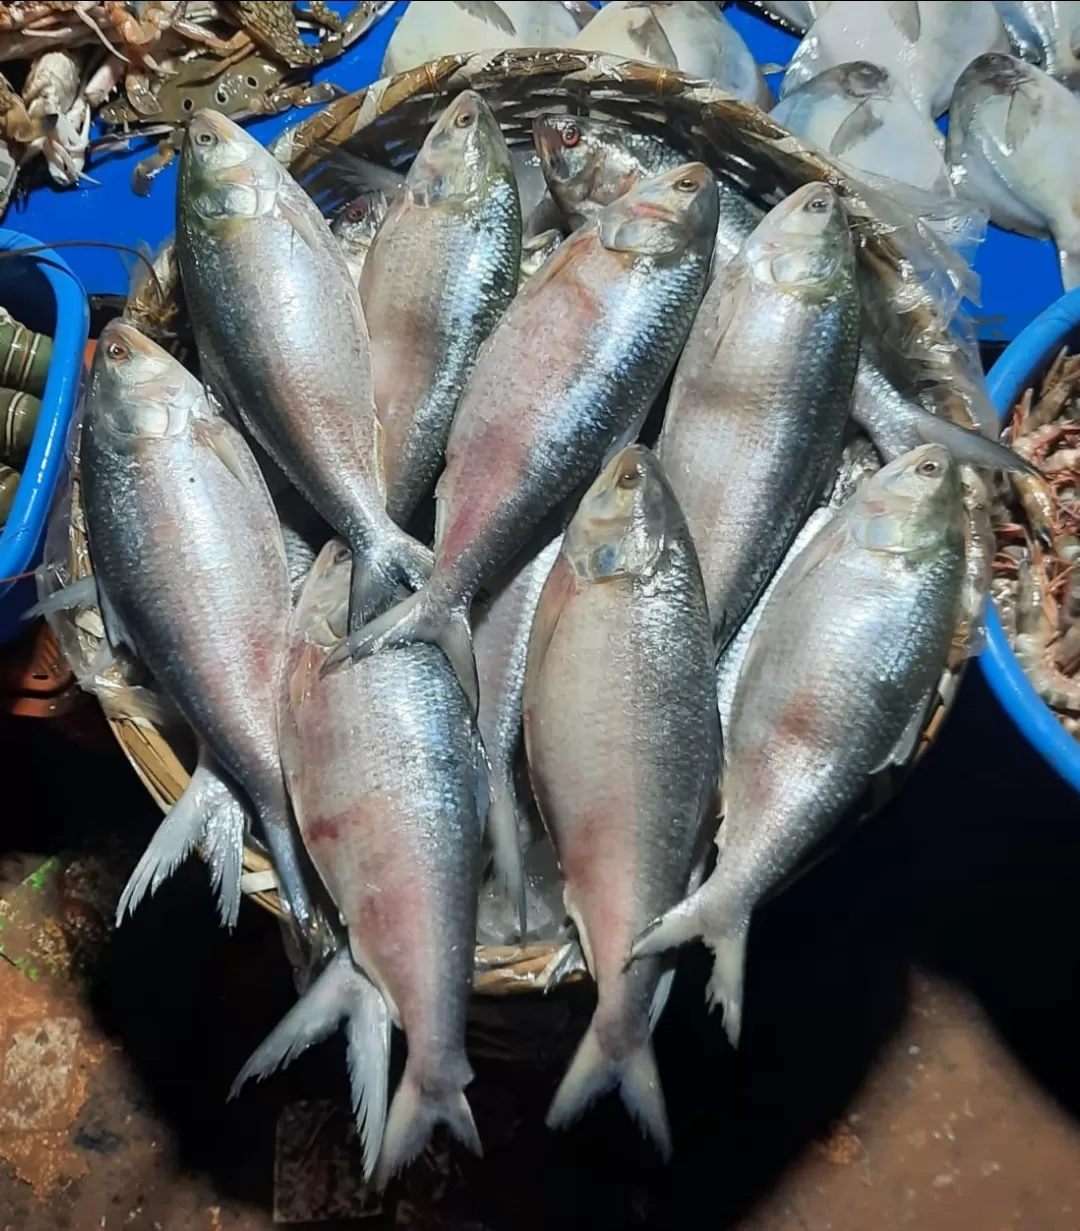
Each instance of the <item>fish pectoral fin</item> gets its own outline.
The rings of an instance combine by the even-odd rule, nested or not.
[[[576,940],[567,940],[556,952],[540,974],[538,981],[545,993],[557,987],[571,975],[577,973],[588,973],[588,968],[581,944]]]
[[[903,766],[909,763],[916,750],[923,728],[927,711],[934,691],[932,688],[918,703],[898,741],[879,765],[874,768],[872,775],[881,773],[893,766]]]
[[[517,917],[519,936],[523,940],[527,930],[526,890],[521,845],[518,830],[518,809],[515,788],[512,778],[494,783],[489,776],[485,780],[485,786],[490,788],[490,802],[487,806],[487,832],[492,850],[495,872]]]
[[[311,252],[317,254],[326,248],[326,240],[313,217],[309,212],[278,193],[275,198],[274,215],[286,223]]]
[[[134,642],[115,609],[102,588],[98,587],[98,603],[107,640],[110,646],[115,650],[121,650],[127,653],[134,659],[138,660],[139,656],[134,646]]]
[[[1040,101],[1022,86],[1015,89],[1010,100],[1005,127],[1005,139],[1010,153],[1015,153],[1028,137],[1037,121],[1042,109]]]
[[[840,157],[883,126],[883,121],[876,112],[871,99],[863,99],[838,127],[829,145],[829,153],[836,157]]]
[[[42,599],[23,612],[22,619],[27,621],[42,616],[46,617],[60,612],[73,610],[83,607],[100,606],[96,578],[91,574],[60,589]]]
[[[245,489],[249,485],[249,481],[230,436],[229,431],[224,422],[215,424],[205,420],[195,420],[193,427],[193,434],[197,444],[213,453]]]

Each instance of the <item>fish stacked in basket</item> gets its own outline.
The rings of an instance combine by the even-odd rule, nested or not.
[[[380,1184],[419,1153],[438,1123],[479,1152],[468,1100],[467,997],[546,987],[586,970],[598,984],[597,1012],[552,1102],[549,1124],[562,1126],[613,1089],[665,1154],[672,1144],[650,1039],[671,987],[677,945],[701,937],[716,956],[709,994],[738,1041],[747,932],[755,906],[820,854],[822,841],[884,800],[940,724],[980,621],[990,544],[983,473],[1026,466],[975,429],[987,419],[982,381],[953,318],[965,271],[934,233],[800,145],[755,107],[694,78],[590,53],[513,51],[443,58],[328,106],[268,151],[213,111],[192,118],[180,160],[176,243],[97,343],[72,483],[42,573],[49,619],[78,624],[79,676],[100,695],[119,738],[167,815],[126,890],[121,918],[198,846],[229,925],[245,891],[281,915],[302,956],[307,991],[239,1076],[260,1076],[342,1026],[367,1168]],[[388,1099],[391,1027],[406,1034],[406,1067]],[[521,169],[533,157],[544,169],[539,189]]]

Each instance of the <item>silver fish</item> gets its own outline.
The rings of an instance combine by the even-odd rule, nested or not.
[[[858,357],[860,308],[854,253],[845,210],[827,184],[807,184],[767,214],[738,257],[710,287],[676,371],[658,451],[697,545],[719,651],[736,631],[780,561],[789,542],[832,480],[840,454]]]
[[[181,274],[205,378],[310,503],[352,547],[355,572],[350,619],[355,627],[375,615],[377,596],[389,594],[398,582],[420,585],[430,568],[430,553],[396,526],[386,512],[377,420],[373,404],[371,350],[359,297],[339,246],[314,202],[263,147],[234,123],[213,111],[202,111],[190,121],[185,137],[178,180],[177,247]]]
[[[933,413],[899,391],[882,369],[871,346],[864,340],[860,353],[852,404],[852,419],[867,432],[884,459],[891,461],[922,444],[935,443],[946,447],[955,460],[990,469],[1031,474],[1038,474],[1032,465],[1010,449],[976,431],[966,429]]]
[[[915,749],[929,701],[945,665],[956,622],[964,569],[963,508],[958,470],[941,446],[926,445],[891,463],[865,482],[841,512],[809,543],[772,594],[752,638],[733,701],[724,778],[725,816],[717,838],[717,868],[702,887],[644,931],[633,947],[635,958],[653,955],[700,936],[715,954],[709,998],[723,1007],[725,1029],[735,1045],[741,1029],[746,937],[753,911],[859,798],[873,774],[893,763],[906,763]]]
[[[466,1011],[472,984],[481,837],[487,805],[487,785],[482,748],[465,698],[444,655],[433,646],[415,645],[374,656],[323,676],[321,665],[345,632],[349,566],[345,547],[334,539],[320,553],[294,616],[286,679],[288,700],[282,730],[283,761],[305,845],[343,919],[353,960],[379,990],[408,1040],[407,1065],[391,1104],[374,1177],[378,1188],[421,1151],[439,1122],[479,1155],[480,1143],[463,1089],[473,1077],[464,1049]]]
[[[772,117],[791,132],[850,168],[907,183],[928,191],[950,196],[953,191],[942,149],[943,136],[926,113],[918,110],[886,69],[864,60],[828,68],[796,89],[787,92],[772,111]]]
[[[596,1097],[614,1088],[665,1157],[671,1153],[670,1130],[649,1037],[669,994],[673,970],[656,959],[625,968],[632,940],[649,919],[679,901],[711,835],[706,823],[718,778],[721,753],[710,626],[701,575],[685,521],[655,456],[639,445],[619,452],[586,494],[566,533],[560,555],[545,584],[529,647],[523,711],[528,765],[541,813],[554,842],[565,879],[564,904],[575,924],[598,991],[597,1009],[547,1115],[549,1127],[562,1126],[577,1118]]]
[[[466,615],[475,593],[519,552],[545,519],[590,481],[611,451],[636,434],[686,338],[704,286],[716,224],[716,188],[711,174],[702,164],[690,164],[643,183],[565,241],[515,299],[485,345],[459,403],[447,449],[446,467],[437,487],[436,567],[429,584],[348,641],[355,656],[412,640],[435,641],[445,649],[472,699],[476,698],[475,668],[467,639]]]
[[[389,210],[389,200],[383,191],[375,189],[365,191],[348,203],[331,222],[331,231],[340,245],[355,286],[359,289],[361,272],[375,237]]]
[[[789,63],[780,92],[781,98],[830,67],[854,61],[868,61],[886,69],[921,113],[936,117],[948,108],[954,86],[965,66],[982,53],[1008,48],[1005,30],[992,5],[974,0],[891,0],[879,3],[831,4],[810,29]]]
[[[677,69],[688,75],[713,81],[723,89],[767,110],[773,98],[747,45],[716,5],[682,0],[678,3],[642,3],[614,0],[603,7],[569,45],[574,49],[607,53]]]
[[[497,121],[479,94],[464,90],[446,109],[432,129],[408,172],[405,189],[393,202],[364,265],[360,288],[362,305],[371,338],[376,409],[383,428],[388,513],[403,527],[438,477],[456,405],[481,345],[516,292],[521,254],[521,219],[516,183],[507,148]]]
[[[385,77],[406,71],[442,56],[515,47],[568,46],[578,33],[578,21],[565,5],[534,0],[501,0],[497,3],[481,0],[475,3],[450,0],[425,0],[409,4],[391,36],[381,67],[380,76]]]
[[[636,131],[618,123],[586,117],[548,114],[536,118],[533,128],[534,140],[552,196],[573,227],[593,218],[643,180],[672,169],[683,162],[683,156],[659,138]],[[733,258],[764,213],[744,196],[738,187],[722,177],[717,180],[718,200],[718,219],[713,258],[713,277]]]
[[[501,584],[486,603],[474,605],[472,627],[479,691],[477,724],[489,762],[491,778],[491,806],[487,823],[498,871],[517,914],[520,936],[527,931],[525,886],[520,835],[521,824],[514,778],[514,761],[521,733],[522,697],[528,641],[543,585],[559,552],[562,539],[561,534]]]
[[[781,28],[791,33],[799,35],[805,34],[820,15],[829,5],[829,0],[748,0],[749,7]]]
[[[958,81],[950,114],[947,151],[958,191],[982,204],[995,224],[1027,235],[1052,237],[1057,247],[1063,283],[1067,290],[1080,284],[1080,163],[1061,154],[1080,140],[1080,98],[1038,68],[1008,55],[985,55],[971,63]]]
[[[996,0],[994,4],[1004,24],[1015,53],[1022,58],[1038,65],[1070,89],[1080,87],[1080,61],[1077,56],[1077,49],[1080,45],[1080,3],[1074,0]]]
[[[290,606],[289,580],[278,519],[266,484],[246,442],[216,411],[197,380],[171,356],[124,321],[108,324],[97,344],[86,403],[81,447],[82,489],[90,548],[110,643],[129,647],[149,670],[226,772],[243,790],[261,822],[286,897],[299,926],[310,924],[311,912],[282,774],[277,729],[278,704]],[[197,775],[186,807],[194,818],[201,810],[190,807],[199,788]]]

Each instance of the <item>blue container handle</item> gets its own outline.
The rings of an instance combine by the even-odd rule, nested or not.
[[[55,298],[56,325],[53,340],[53,356],[42,397],[42,413],[28,455],[12,509],[0,543],[0,578],[25,570],[45,527],[53,491],[59,476],[68,429],[81,378],[83,355],[89,328],[89,307],[83,288],[62,258],[47,248],[32,254],[50,285]],[[37,247],[36,241],[19,233],[0,230],[0,249],[19,249]]]
[[[1080,793],[1080,746],[1034,689],[1014,653],[992,603],[987,605],[986,623],[987,643],[978,662],[994,694],[1031,744],[1062,777]],[[1006,417],[1021,394],[1044,371],[1070,336],[1080,331],[1080,288],[1063,296],[1022,331],[993,365],[987,379],[988,392],[1001,420]]]

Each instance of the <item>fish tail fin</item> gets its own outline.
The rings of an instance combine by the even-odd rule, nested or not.
[[[445,653],[475,713],[478,706],[478,684],[466,603],[452,606],[425,586],[353,633],[327,657],[321,670],[323,675],[350,660],[356,660],[382,650],[419,642],[435,644]]]
[[[382,1145],[386,1114],[391,1028],[390,1014],[381,992],[353,965],[348,949],[342,948],[305,993],[246,1062],[230,1088],[229,1099],[235,1098],[248,1080],[261,1080],[286,1065],[311,1046],[327,1038],[344,1022],[353,1109],[362,1143],[365,1179],[371,1177]]]
[[[733,1047],[737,1046],[741,1029],[745,958],[750,912],[739,899],[725,900],[718,888],[715,874],[705,885],[651,924],[639,934],[631,949],[630,961],[658,954],[699,937],[714,952],[714,966],[706,994],[712,1006],[721,1005],[725,1031]]]
[[[491,843],[495,870],[504,887],[511,905],[516,910],[520,937],[524,938],[527,928],[527,908],[523,860],[518,825],[519,821],[516,795],[512,779],[494,785],[488,812],[487,828]]]
[[[313,911],[305,876],[298,832],[292,821],[291,813],[282,787],[281,797],[270,805],[256,799],[256,807],[279,886],[294,921],[304,934],[312,925]]]
[[[241,897],[242,848],[247,822],[245,810],[228,785],[216,773],[202,753],[199,763],[183,793],[157,829],[124,889],[117,907],[116,922],[118,926],[148,896],[152,896],[186,859],[200,841],[206,850],[221,923],[230,929],[236,925]]]
[[[391,529],[383,534],[374,548],[370,543],[352,545],[352,569],[348,626],[350,633],[358,632],[364,625],[378,617],[392,604],[411,592],[420,590],[432,572],[433,556],[428,548],[391,523]]]
[[[437,1088],[427,1088],[418,1073],[411,1071],[408,1064],[391,1104],[380,1155],[375,1169],[374,1186],[380,1192],[392,1178],[423,1151],[437,1125],[444,1124],[454,1137],[479,1158],[483,1156],[481,1141],[463,1088],[472,1073],[465,1064],[466,1081],[441,1085]]]
[[[916,431],[925,444],[938,444],[946,448],[956,461],[984,468],[1026,474],[1039,475],[1038,469],[1011,449],[977,431],[966,429],[957,424],[926,411],[916,418]]]
[[[616,1089],[629,1114],[656,1146],[666,1162],[672,1154],[671,1136],[663,1093],[650,1038],[646,1036],[640,1045],[621,1058],[611,1055],[606,1049],[594,1019],[583,1038],[548,1110],[545,1123],[552,1129],[565,1127],[579,1118],[591,1104],[611,1090]]]

